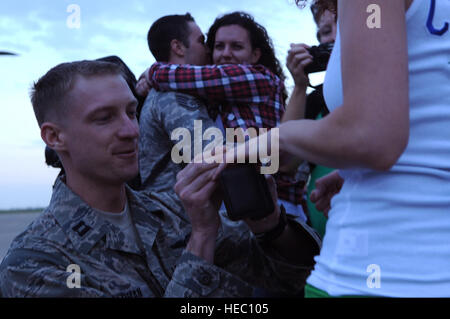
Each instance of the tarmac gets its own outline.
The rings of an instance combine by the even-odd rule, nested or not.
[[[13,239],[18,235],[25,230],[28,225],[40,214],[40,212],[32,213],[1,213],[0,216],[0,262],[4,258],[6,254]]]

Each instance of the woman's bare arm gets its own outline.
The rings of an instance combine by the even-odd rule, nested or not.
[[[366,24],[368,14],[365,9],[375,1],[369,0],[339,1],[339,19],[341,39],[342,72],[344,96],[344,104],[320,121],[301,120],[288,122],[280,126],[280,148],[295,156],[323,165],[339,168],[360,166],[383,170],[388,169],[396,162],[406,147],[409,136],[408,61],[406,35],[405,10],[405,1],[378,0],[377,4],[381,7],[381,29],[369,29]]]
[[[299,158],[322,165],[336,168],[365,167],[377,170],[388,170],[393,166],[406,148],[409,137],[409,97],[408,64],[405,16],[406,1],[379,0],[375,2],[381,7],[381,16],[382,26],[378,29],[368,29],[366,22],[369,15],[365,10],[374,0],[343,1],[339,0],[339,19],[341,39],[342,72],[344,96],[343,105],[321,120],[305,120],[289,121],[280,125],[279,131],[271,130],[271,138],[259,135],[260,144],[255,139],[244,145],[238,146],[238,157],[247,157],[246,147],[250,148],[250,153],[265,152],[261,148],[268,146],[264,141],[276,142],[278,137],[280,150]]]

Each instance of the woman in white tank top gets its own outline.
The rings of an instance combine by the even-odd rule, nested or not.
[[[333,197],[321,253],[316,258],[316,266],[308,280],[309,288],[332,296],[355,295],[403,297],[425,297],[450,296],[450,32],[450,0],[364,0],[352,1],[338,0],[338,36],[328,67],[324,87],[325,100],[331,113],[319,121],[301,120],[286,122],[279,127],[279,151],[325,166],[337,168],[345,181],[339,194]]]

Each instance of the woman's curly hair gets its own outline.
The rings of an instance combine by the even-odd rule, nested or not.
[[[276,57],[273,44],[265,28],[254,20],[253,16],[245,12],[237,11],[232,13],[226,14],[216,19],[210,28],[207,34],[207,39],[206,43],[212,53],[214,49],[215,39],[217,31],[220,27],[231,25],[239,25],[248,31],[250,37],[250,41],[253,48],[259,48],[261,51],[261,56],[257,64],[260,64],[266,67],[281,79],[283,85],[286,78],[283,71],[281,64]],[[287,98],[286,90],[284,87],[283,94],[283,98],[285,102]]]
[[[308,4],[306,3],[311,2],[311,11],[315,20],[316,24],[318,23],[320,18],[324,12],[325,11],[327,10],[335,14],[336,18],[337,16],[337,0],[295,0],[296,4],[301,8],[303,8]]]

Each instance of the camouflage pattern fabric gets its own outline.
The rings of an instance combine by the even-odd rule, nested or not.
[[[276,295],[299,294],[313,265],[294,265],[285,260],[269,247],[262,248],[244,223],[232,222],[223,217],[216,244],[215,265],[211,264],[185,250],[191,228],[189,222],[181,212],[173,213],[174,199],[170,193],[137,193],[127,187],[127,196],[131,217],[138,235],[138,243],[131,244],[124,241],[125,236],[120,229],[99,216],[92,208],[67,187],[62,178],[58,178],[55,184],[50,205],[23,233],[16,237],[0,266],[0,289],[2,297],[236,297],[250,297],[260,288]],[[71,273],[66,270],[73,264],[79,265],[81,278],[79,287],[70,288],[67,282]],[[320,242],[309,227],[298,223],[299,231],[309,235],[304,244],[319,246]]]
[[[214,123],[209,116],[206,107],[199,99],[192,96],[180,93],[170,92],[158,92],[153,89],[149,92],[143,107],[140,118],[139,162],[141,181],[143,190],[147,192],[169,192],[174,193],[173,187],[175,185],[177,173],[183,168],[183,164],[178,164],[173,161],[171,155],[172,150],[177,141],[171,139],[171,134],[178,128],[183,128],[188,130],[191,136],[190,145],[192,146],[190,160],[194,157],[194,121],[198,120],[202,121],[202,127],[201,131],[195,133],[202,137],[204,131],[210,127],[214,127]],[[177,203],[182,207],[180,202]]]

